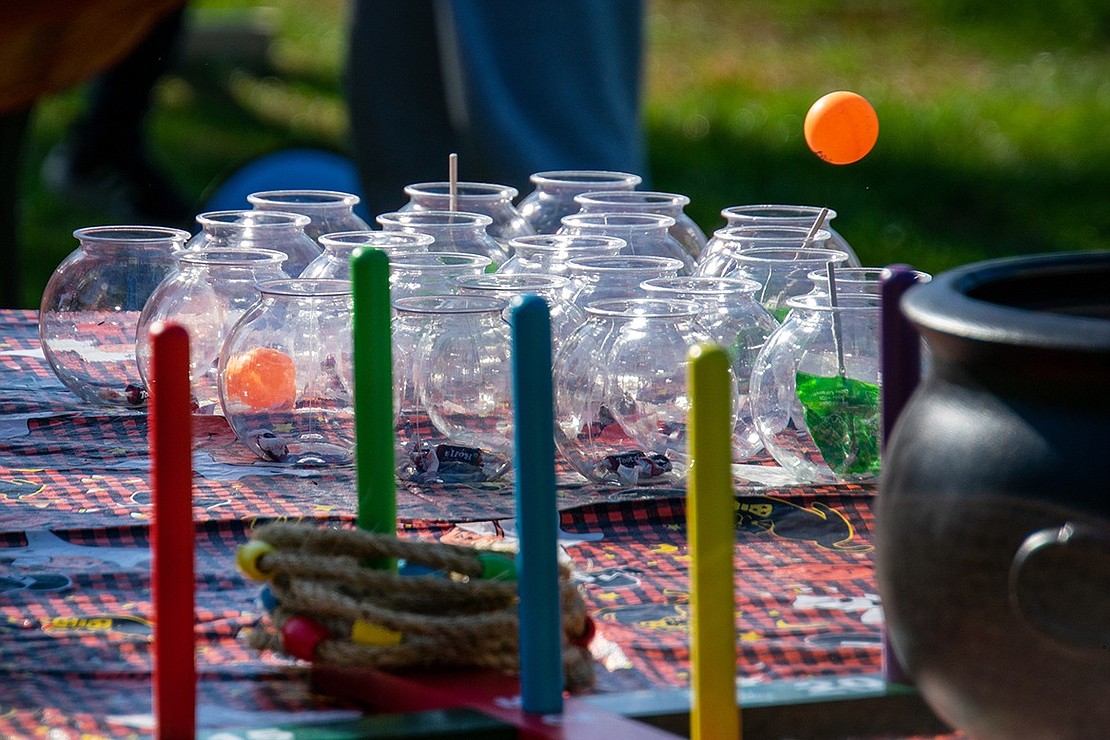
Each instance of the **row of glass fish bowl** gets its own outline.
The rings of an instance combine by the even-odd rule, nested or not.
[[[823,397],[823,409],[869,415],[858,424],[867,433],[843,438],[836,459],[818,445],[819,460],[800,438],[815,417],[798,415],[799,382],[803,348],[813,377],[825,377],[832,346],[848,359],[843,387],[850,389],[848,374],[874,379],[877,306],[874,297],[843,295],[837,307],[828,306],[821,273],[814,273],[811,294],[790,299],[795,310],[783,328],[755,298],[760,284],[739,278],[653,277],[618,298],[589,299],[598,284],[573,285],[566,276],[474,274],[454,278],[454,295],[407,295],[396,298],[392,335],[399,473],[420,481],[478,481],[500,477],[510,465],[513,432],[510,405],[511,369],[506,296],[538,293],[550,303],[555,350],[557,444],[569,463],[586,477],[630,483],[676,483],[685,473],[685,353],[692,344],[713,340],[726,346],[734,360],[735,461],[744,461],[764,445],[787,467],[806,479],[825,475],[822,458],[835,476],[872,475],[877,456],[843,451],[844,444],[874,443],[878,395],[847,409]],[[263,459],[305,465],[349,463],[353,446],[353,408],[351,350],[351,291],[349,281],[331,279],[218,280],[191,280],[185,268],[157,289],[139,319],[140,338],[160,316],[182,322],[190,331],[193,394],[199,411],[222,411],[240,440]],[[223,327],[237,294],[250,304],[230,328]],[[139,370],[145,379],[150,360],[146,342],[137,342]],[[832,312],[841,313],[838,341],[829,342]],[[660,258],[615,257],[590,259],[629,263]],[[280,260],[276,255],[249,255],[272,267]],[[782,351],[760,354],[765,344]]]
[[[59,267],[44,294],[40,326],[45,354],[62,381],[89,402],[122,406],[143,405],[148,348],[128,330],[137,323],[140,338],[151,322],[166,317],[181,321],[191,330],[197,408],[210,411],[222,408],[242,440],[263,458],[311,464],[341,461],[350,454],[341,436],[331,450],[327,420],[311,422],[322,429],[307,436],[319,444],[291,444],[276,430],[290,429],[289,410],[308,409],[306,419],[333,407],[342,421],[350,401],[349,354],[339,341],[349,333],[337,325],[350,318],[348,285],[308,278],[334,270],[341,277],[353,246],[376,246],[391,252],[393,295],[490,291],[502,296],[517,292],[543,292],[551,304],[559,340],[582,320],[581,307],[593,300],[626,296],[649,276],[666,281],[688,271],[688,262],[676,257],[616,257],[630,242],[610,235],[519,236],[506,244],[514,256],[500,266],[501,277],[482,276],[494,258],[476,253],[421,253],[436,248],[437,223],[457,246],[462,223],[491,225],[493,218],[464,213],[441,214],[421,225],[400,212],[378,218],[387,232],[359,231],[319,236],[322,252],[302,269],[305,280],[289,283],[285,270],[296,253],[289,245],[303,242],[309,216],[266,208],[295,207],[311,215],[318,230],[359,224],[346,221],[357,198],[344,193],[308,192],[254,194],[249,200],[261,212],[219,212],[198,216],[199,235],[149,227],[107,227],[78,230],[81,247]],[[267,318],[269,337],[256,346],[237,348],[226,341],[250,305]],[[150,290],[151,277],[167,274],[136,317],[135,302]],[[446,184],[411,185],[408,190],[447,197]],[[724,234],[721,264],[730,262],[736,235]],[[136,350],[138,374],[118,371]],[[545,204],[544,179],[559,180],[538,175],[536,202]],[[527,272],[545,272],[547,279],[507,277]],[[429,473],[403,462],[413,455],[404,453],[401,466],[418,475]],[[461,188],[456,198],[489,198]],[[511,189],[473,184],[477,188],[499,188],[499,196],[508,201]],[[818,231],[809,240],[824,244],[832,235]],[[603,256],[569,259],[582,252]],[[259,417],[283,411],[275,421]],[[282,251],[258,249],[258,245],[277,247]],[[543,209],[521,209],[534,215]]]
[[[703,258],[715,250],[717,239],[709,239],[684,210],[690,199],[681,194],[634,190],[643,180],[633,173],[587,170],[539,172],[530,177],[535,189],[514,205],[518,192],[509,186],[471,182],[428,182],[412,184],[403,189],[408,201],[397,211],[375,217],[382,230],[433,234],[437,251],[460,251],[489,257],[496,268],[512,255],[511,239],[532,234],[568,233],[617,236],[626,239],[629,254],[670,256],[683,261],[683,270],[690,273]],[[365,223],[353,213],[352,195],[306,191],[298,193],[258,193],[248,198],[256,210],[292,211],[313,217],[305,231],[314,239],[325,233],[366,229]],[[782,226],[810,228],[823,210],[812,206],[745,205],[722,209],[726,228],[742,226]],[[829,232],[829,246],[849,254],[849,264],[860,265],[850,245],[830,226],[837,213],[827,210],[821,222]],[[303,268],[302,260],[292,259],[286,270],[294,276]]]
[[[420,182],[404,188],[409,201],[397,211],[378,215],[375,220],[384,232],[418,233],[432,236],[431,250],[469,253],[491,259],[491,271],[502,268],[515,252],[511,240],[523,236],[552,233],[619,237],[625,240],[624,253],[645,256],[662,256],[680,260],[682,274],[721,270],[721,266],[701,264],[717,254],[737,247],[734,230],[741,227],[781,227],[809,231],[819,218],[827,233],[811,235],[806,246],[832,248],[847,253],[847,264],[860,265],[853,249],[830,225],[836,213],[810,206],[748,205],[722,209],[726,224],[709,239],[684,210],[690,199],[680,194],[633,190],[641,178],[629,173],[593,171],[542,172],[532,176],[536,189],[514,206],[517,190],[507,186],[483,183]],[[247,198],[256,211],[247,234],[242,233],[243,215],[236,211],[202,214],[198,219],[206,234],[193,239],[189,246],[270,246],[288,254],[287,274],[317,277],[344,270],[350,242],[340,238],[321,240],[322,235],[370,228],[354,211],[357,196],[324,191],[279,191],[253,194]],[[780,246],[772,240],[764,246]],[[263,219],[257,211],[271,214]]]
[[[569,308],[586,317],[567,334],[560,334],[553,320],[556,446],[569,465],[588,479],[622,484],[674,485],[686,474],[687,352],[693,345],[712,341],[726,348],[732,361],[733,463],[749,462],[763,447],[795,478],[808,481],[869,480],[878,473],[879,376],[878,359],[879,297],[876,293],[841,293],[834,302],[816,279],[811,292],[788,299],[790,311],[782,325],[754,299],[760,284],[739,278],[674,277],[648,279],[627,297],[592,300],[581,307],[553,292],[546,295],[553,317]],[[506,301],[475,289],[479,283],[507,285],[498,275],[460,281],[457,295],[413,296],[396,299],[393,338],[399,474],[420,481],[484,481],[504,475],[512,461],[511,363]]]

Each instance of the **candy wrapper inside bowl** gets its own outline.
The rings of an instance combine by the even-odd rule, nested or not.
[[[554,361],[556,446],[575,470],[591,480],[626,485],[673,485],[683,479],[687,468],[686,427],[690,403],[686,383],[687,348],[711,340],[696,319],[700,308],[692,301],[641,298],[596,301],[586,306],[587,321],[565,342]],[[736,387],[730,371],[731,391],[735,396]]]
[[[512,459],[513,429],[511,409],[510,330],[503,317],[507,301],[482,295],[430,295],[401,297],[392,302],[395,313],[392,326],[395,424],[398,475],[419,482],[482,482],[499,478],[509,471]]]

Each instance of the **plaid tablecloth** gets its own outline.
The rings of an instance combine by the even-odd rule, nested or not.
[[[145,737],[144,716],[150,713],[151,609],[149,567],[150,497],[146,413],[87,406],[60,384],[42,357],[34,312],[0,311],[0,737]],[[871,542],[873,487],[854,485],[811,487],[767,484],[777,469],[752,467],[752,480],[736,480],[736,608],[741,686],[792,678],[854,675],[879,671],[881,612],[874,579]],[[257,584],[243,579],[234,566],[234,550],[258,523],[279,519],[351,523],[354,515],[354,470],[305,471],[260,461],[238,443],[220,416],[194,418],[194,511],[196,542],[196,625],[200,725],[206,727],[346,716],[354,708],[308,691],[306,664],[251,649],[241,635],[261,618]],[[686,686],[688,679],[688,554],[683,490],[596,486],[561,468],[559,493],[563,540],[597,623],[598,693]],[[476,486],[398,486],[402,536],[432,537],[455,543],[488,544],[514,536],[512,482]]]

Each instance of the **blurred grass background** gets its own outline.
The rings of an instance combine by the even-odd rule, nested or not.
[[[653,189],[684,193],[693,199],[686,211],[708,232],[723,225],[722,207],[756,203],[828,205],[839,213],[834,224],[868,265],[906,262],[935,273],[953,266],[996,256],[1110,247],[1110,9],[1097,0],[1013,0],[781,0],[770,4],[731,0],[648,0],[645,118]],[[159,84],[150,119],[153,157],[198,208],[220,180],[257,155],[292,145],[346,151],[347,122],[341,89],[346,4],[340,0],[195,0],[190,7],[189,34],[179,68]],[[82,110],[82,89],[44,98],[37,107],[25,161],[21,210],[24,305],[35,308],[52,269],[77,245],[70,232],[81,226],[112,222],[102,214],[54,198],[38,181],[42,159]],[[880,118],[880,138],[872,153],[858,164],[838,167],[824,163],[805,148],[801,121],[813,100],[834,89],[853,89],[871,100]]]

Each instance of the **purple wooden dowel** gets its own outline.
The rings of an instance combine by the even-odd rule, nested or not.
[[[886,444],[895,422],[918,384],[920,372],[920,340],[917,332],[900,310],[900,301],[903,294],[917,282],[917,271],[908,265],[896,264],[885,268],[881,277],[881,367],[883,379],[882,392],[882,445]]]
[[[883,382],[881,389],[881,443],[884,450],[895,423],[917,385],[920,377],[920,340],[916,330],[900,310],[900,302],[904,293],[917,282],[917,272],[909,265],[895,264],[884,268],[881,278],[881,326],[880,359]],[[885,629],[882,636],[882,664],[884,677],[887,681],[906,684],[913,682],[894,653]]]

